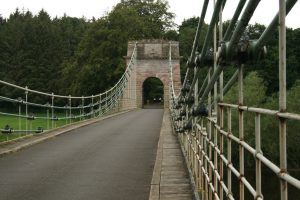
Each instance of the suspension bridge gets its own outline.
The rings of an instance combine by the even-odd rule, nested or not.
[[[14,126],[8,124],[0,129],[2,134],[14,140],[3,142],[0,146],[0,199],[145,199],[222,199],[279,199],[283,200],[300,198],[300,177],[290,172],[287,163],[287,122],[299,123],[300,114],[287,112],[286,77],[286,34],[285,17],[298,0],[279,0],[279,12],[265,30],[256,40],[249,40],[245,35],[245,30],[260,0],[240,0],[227,29],[223,32],[222,13],[226,0],[216,0],[214,9],[204,42],[199,44],[209,0],[204,0],[203,5],[190,55],[184,80],[181,85],[179,43],[174,41],[152,40],[129,41],[126,59],[127,67],[121,78],[111,89],[99,94],[88,96],[71,96],[44,92],[10,83],[0,80],[1,87],[18,93],[18,98],[0,94],[0,103],[13,109],[2,109],[0,116],[9,118]],[[279,104],[276,110],[245,105],[244,69],[264,58],[269,37],[278,27],[279,33],[279,61],[278,65],[279,75]],[[157,77],[163,84],[163,109],[144,109],[143,84],[149,77]],[[262,150],[264,136],[262,118],[269,116],[278,124],[278,130],[272,130],[277,135],[279,162],[272,160]],[[236,104],[226,102],[223,97],[236,83],[238,87]],[[255,127],[251,139],[244,137],[249,124],[245,122],[246,115],[251,117]],[[224,73],[228,66],[235,66],[236,70],[228,81],[224,82]],[[246,160],[250,155],[253,169],[248,170]],[[269,187],[272,181],[280,183],[274,188]],[[268,189],[276,195],[270,197]],[[239,124],[235,130],[233,123]],[[268,170],[269,174],[265,175],[264,170]]]

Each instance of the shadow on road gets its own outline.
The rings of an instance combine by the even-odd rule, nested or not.
[[[164,109],[163,104],[159,103],[155,104],[147,104],[143,105],[143,109],[163,109],[163,107]]]

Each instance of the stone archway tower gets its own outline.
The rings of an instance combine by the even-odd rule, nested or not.
[[[181,87],[180,68],[179,42],[170,41],[162,40],[141,40],[137,42],[137,53],[136,60],[133,71],[133,74],[130,78],[129,83],[124,94],[123,99],[122,107],[123,109],[135,107],[141,108],[143,105],[143,84],[146,79],[150,77],[155,77],[161,80],[164,86],[164,107],[167,108],[169,103],[169,94],[170,74],[169,51],[171,45],[172,60],[173,72],[173,76],[175,92],[178,94]],[[128,49],[126,58],[126,62],[129,63],[136,41],[129,41],[128,44]],[[126,97],[134,95],[132,103],[131,102],[129,106],[128,99],[124,105]]]

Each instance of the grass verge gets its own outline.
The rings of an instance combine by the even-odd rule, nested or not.
[[[40,126],[44,131],[46,130],[50,130],[54,128],[56,128],[75,122],[79,121],[79,119],[65,120],[60,120],[56,121],[41,119],[30,120],[22,118],[10,116],[0,115],[0,129],[4,129],[7,125],[14,130],[24,130],[21,132],[16,132],[9,134],[0,133],[0,143],[6,141],[8,141],[16,139],[20,137],[23,137],[30,134],[37,134],[39,133],[31,132],[26,132],[26,130],[37,130]]]

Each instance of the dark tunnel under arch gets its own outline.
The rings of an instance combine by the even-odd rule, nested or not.
[[[156,108],[163,109],[164,105],[164,85],[162,81],[158,78],[154,77],[148,77],[143,83],[143,93],[143,108],[147,109],[148,108]]]

